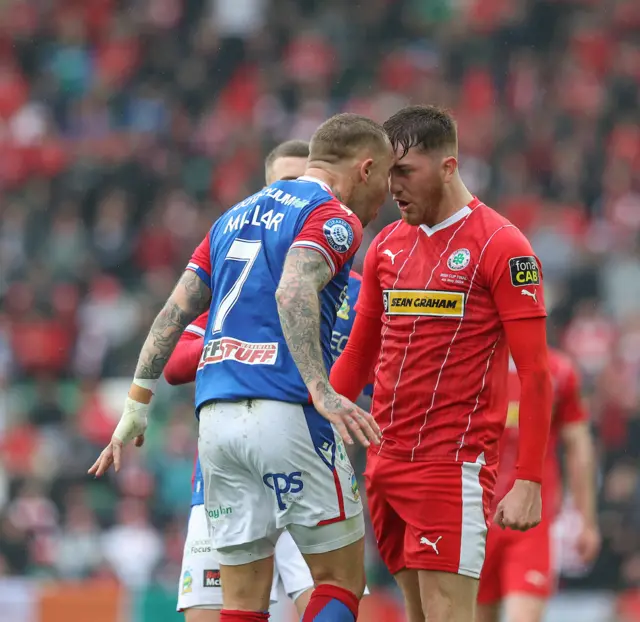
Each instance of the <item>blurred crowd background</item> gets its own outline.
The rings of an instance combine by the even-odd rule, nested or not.
[[[0,4],[0,560],[0,621],[73,620],[63,602],[71,587],[49,591],[63,614],[34,613],[35,586],[79,580],[123,587],[132,612],[119,619],[172,621],[189,500],[196,430],[190,389],[160,388],[145,450],[128,452],[126,466],[118,478],[94,481],[85,474],[111,433],[147,329],[195,247],[221,212],[263,184],[263,157],[276,143],[289,138],[308,139],[316,126],[333,113],[353,110],[382,121],[406,103],[435,103],[450,107],[459,121],[461,174],[472,191],[523,229],[544,263],[552,340],[575,358],[581,372],[598,449],[599,511],[605,546],[593,569],[576,569],[566,562],[557,619],[601,622],[640,620],[635,593],[640,584],[640,2],[633,0],[6,0]],[[394,595],[391,580],[381,567],[371,542],[369,582],[376,593]],[[369,228],[355,268],[375,233],[399,215],[391,202]],[[569,511],[560,525],[572,525]]]

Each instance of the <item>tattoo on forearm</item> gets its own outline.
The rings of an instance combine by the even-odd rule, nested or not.
[[[284,336],[295,363],[307,387],[319,392],[325,392],[329,386],[320,343],[320,304],[318,294],[332,277],[329,267],[323,257],[316,251],[304,248],[294,248],[289,251],[276,295],[280,320]]]
[[[155,379],[159,378],[180,337],[187,325],[207,309],[210,299],[210,290],[198,276],[191,271],[185,271],[162,309],[154,321],[142,349],[135,372],[135,377],[143,379]]]

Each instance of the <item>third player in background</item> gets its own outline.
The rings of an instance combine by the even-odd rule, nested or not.
[[[550,350],[549,359],[553,388],[553,408],[551,430],[543,476],[542,492],[543,500],[543,517],[540,525],[524,533],[500,529],[496,524],[490,528],[487,543],[487,553],[479,587],[477,622],[498,622],[502,605],[508,622],[539,622],[543,619],[546,602],[554,593],[557,581],[554,559],[551,527],[559,509],[563,494],[557,444],[561,440],[564,450],[569,492],[575,507],[582,519],[582,529],[577,539],[577,551],[584,563],[590,563],[598,553],[600,541],[595,508],[595,479],[592,442],[587,415],[581,400],[578,374],[571,360],[559,351]],[[519,438],[520,382],[514,366],[511,360],[508,386],[509,406],[506,428],[500,442],[500,459],[494,506],[500,501],[512,486],[515,479]]]

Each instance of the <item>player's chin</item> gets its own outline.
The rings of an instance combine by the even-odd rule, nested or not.
[[[401,210],[401,217],[404,222],[412,226],[416,226],[420,224],[420,220],[415,213],[405,210]]]

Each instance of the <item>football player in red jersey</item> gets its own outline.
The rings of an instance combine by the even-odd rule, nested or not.
[[[365,478],[371,517],[380,554],[404,593],[409,622],[468,622],[474,618],[498,460],[498,443],[505,424],[508,401],[506,386],[510,350],[522,385],[519,454],[515,484],[498,506],[495,519],[501,527],[527,531],[541,521],[540,485],[551,416],[551,384],[547,358],[545,309],[540,265],[524,235],[511,223],[470,194],[458,173],[456,124],[447,112],[432,106],[410,106],[399,111],[384,124],[397,155],[390,176],[390,189],[403,218],[383,229],[370,246],[365,259],[363,281],[353,331],[345,349],[331,371],[333,388],[355,399],[366,382],[377,354],[372,412],[383,433],[381,445],[369,450]]]
[[[477,622],[499,622],[501,604],[504,604],[507,622],[540,622],[543,618],[546,602],[554,591],[556,582],[551,553],[551,525],[563,499],[556,443],[561,439],[565,452],[569,487],[574,503],[582,518],[582,530],[577,540],[578,552],[585,563],[592,561],[599,551],[600,539],[595,510],[595,483],[592,440],[590,435],[586,413],[581,403],[578,375],[570,359],[558,351],[550,350],[549,359],[553,388],[553,412],[551,429],[543,475],[543,517],[540,525],[524,533],[504,530],[493,524],[488,533],[486,558],[479,587]],[[511,364],[508,383],[509,401],[507,424],[500,442],[500,457],[494,504],[498,503],[512,486],[516,476],[519,428],[518,424],[520,404],[520,381],[513,365]]]

